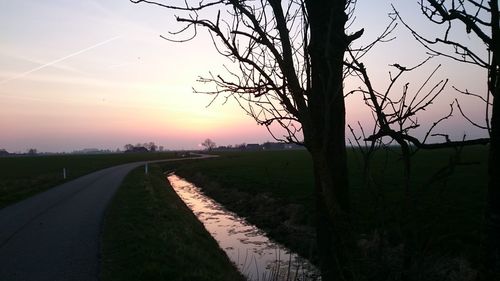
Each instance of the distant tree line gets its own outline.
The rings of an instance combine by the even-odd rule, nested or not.
[[[154,142],[150,142],[148,143],[138,143],[134,145],[132,144],[128,144],[124,145],[124,152],[152,152],[163,151],[165,147],[156,145]]]
[[[208,151],[249,151],[272,150],[283,150],[300,149],[304,149],[304,147],[296,144],[291,143],[273,142],[265,142],[261,144],[255,143],[244,143],[231,145],[216,146],[216,143],[210,139],[206,139],[201,145]]]
[[[38,153],[37,149],[33,148],[28,149],[26,152],[26,153],[17,152],[11,153],[6,150],[7,149],[0,148],[0,157],[4,156],[15,155],[24,155],[22,154],[29,155],[37,155]]]

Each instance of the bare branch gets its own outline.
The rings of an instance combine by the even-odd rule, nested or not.
[[[192,11],[198,11],[208,7],[213,6],[224,3],[224,0],[214,1],[206,3],[202,3],[205,1],[200,1],[197,6],[189,6],[185,1],[186,6],[170,5],[164,4],[156,1],[140,0],[130,0],[131,2],[136,4],[141,3],[145,3],[154,5],[173,10]]]
[[[469,118],[463,111],[458,101],[458,99],[455,99],[458,108],[461,114],[468,122],[474,126],[479,128],[482,129],[486,129],[487,131],[488,127],[487,126],[483,126],[476,123]]]

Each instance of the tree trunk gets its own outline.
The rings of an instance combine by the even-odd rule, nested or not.
[[[488,188],[486,214],[486,243],[487,265],[489,270],[493,271],[494,274],[500,275],[500,180],[499,175],[500,169],[499,165],[500,157],[500,134],[499,130],[500,122],[498,113],[500,100],[498,93],[493,102],[493,109],[491,123],[490,148],[488,162]]]
[[[485,228],[486,232],[486,259],[488,270],[497,275],[500,275],[500,182],[499,173],[500,169],[499,165],[500,159],[500,118],[499,114],[500,106],[500,45],[500,34],[498,5],[498,1],[490,1],[491,8],[492,38],[490,48],[493,53],[491,64],[488,75],[489,89],[493,97],[493,101],[490,132],[490,146],[488,160],[488,188],[486,212],[485,220],[486,220]]]
[[[321,149],[311,151],[313,162],[315,181],[315,190],[317,209],[317,236],[318,250],[320,261],[320,267],[322,274],[322,280],[352,280],[350,252],[351,248],[351,232],[349,216],[349,199],[346,160],[344,141],[343,138],[341,142],[333,142],[328,146]]]
[[[315,180],[315,191],[317,206],[317,238],[322,276],[323,281],[333,281],[352,280],[352,274],[350,266],[350,234],[349,211],[350,207],[346,158],[345,133],[345,109],[343,91],[343,68],[344,54],[347,47],[345,31],[345,25],[347,18],[345,12],[346,0],[311,0],[305,2],[310,22],[310,41],[309,50],[312,82],[308,97],[309,112],[303,122],[305,144],[312,156]]]
[[[499,173],[500,169],[499,165],[500,157],[500,115],[498,114],[500,103],[500,96],[498,93],[500,89],[500,85],[498,85],[498,77],[495,78],[496,82],[493,88],[494,95],[491,122],[490,145],[488,159],[488,187],[486,213],[486,221],[485,225],[486,231],[486,243],[485,247],[486,251],[486,260],[488,269],[492,271],[495,274],[500,275],[500,182]]]

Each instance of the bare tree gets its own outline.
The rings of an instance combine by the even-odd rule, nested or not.
[[[144,145],[143,146],[149,150],[151,152],[156,152],[156,151],[158,147],[154,142],[150,142],[148,143],[144,143]]]
[[[124,144],[124,149],[125,151],[129,151],[133,150],[134,146],[135,145],[130,144],[126,144],[125,146]]]
[[[420,0],[420,9],[429,21],[445,27],[444,33],[433,39],[426,38],[409,25],[397,14],[401,21],[412,33],[416,40],[422,44],[432,56],[441,56],[473,66],[481,67],[487,71],[487,94],[472,93],[467,90],[455,89],[462,94],[478,98],[484,102],[484,122],[478,122],[473,120],[466,115],[456,99],[457,106],[461,114],[468,122],[477,127],[487,130],[490,137],[488,164],[488,186],[487,205],[485,217],[485,243],[483,247],[485,251],[486,265],[489,269],[493,269],[498,275],[500,270],[500,189],[499,167],[500,157],[500,118],[498,113],[500,100],[498,97],[500,89],[500,15],[498,1],[454,0]],[[471,41],[465,40],[456,35],[466,34],[476,40],[483,43],[484,49],[478,50],[472,46]]]
[[[209,151],[212,151],[215,147],[216,149],[216,143],[209,138],[206,139],[200,144],[204,147]]]
[[[241,107],[260,124],[265,126],[275,139],[304,145],[312,155],[318,215],[317,239],[320,245],[319,250],[320,265],[323,280],[353,280],[352,252],[353,246],[350,223],[350,205],[346,159],[345,134],[345,110],[343,86],[344,74],[344,55],[349,45],[363,34],[363,29],[347,35],[346,26],[354,8],[355,0],[335,0],[321,1],[317,0],[287,1],[271,0],[249,1],[234,0],[186,1],[178,5],[166,2],[139,0],[130,0],[135,3],[149,3],[182,13],[175,19],[185,25],[176,35],[191,31],[195,37],[200,26],[208,31],[218,52],[234,63],[226,67],[226,75],[211,74],[199,81],[213,85],[213,90],[200,91],[224,98],[234,97]],[[281,135],[273,129],[275,124],[282,128]]]
[[[449,161],[445,166],[430,175],[427,186],[439,181],[445,181],[452,173],[456,166],[471,164],[461,161],[460,155],[464,146],[468,145],[488,143],[489,139],[482,139],[451,141],[447,134],[433,132],[439,124],[451,117],[456,107],[456,102],[450,103],[450,110],[444,113],[441,118],[429,124],[419,124],[419,115],[430,107],[442,93],[448,83],[448,79],[440,80],[431,85],[430,81],[441,66],[437,66],[421,85],[414,85],[410,83],[404,83],[401,93],[395,86],[399,80],[403,78],[405,74],[416,70],[429,61],[426,60],[414,67],[405,67],[398,64],[392,66],[397,70],[390,75],[390,82],[388,88],[378,88],[372,84],[366,67],[357,60],[356,56],[352,55],[348,65],[364,84],[352,92],[360,92],[372,112],[374,120],[374,128],[370,135],[366,135],[365,130],[360,126],[362,137],[357,136],[354,129],[350,126],[349,127],[363,159],[364,176],[368,178],[370,157],[375,150],[382,146],[387,147],[393,143],[397,144],[400,151],[399,155],[402,163],[404,196],[400,206],[390,206],[401,211],[391,219],[398,221],[399,233],[403,248],[400,258],[402,262],[400,270],[403,280],[411,279],[412,269],[421,265],[424,259],[428,258],[425,245],[419,245],[416,236],[424,237],[429,233],[422,233],[421,229],[424,224],[426,229],[434,224],[436,219],[432,218],[422,224],[415,223],[415,215],[424,210],[423,205],[431,206],[435,210],[438,204],[433,205],[428,202],[419,201],[418,192],[422,193],[422,188],[411,184],[412,164],[412,158],[420,149],[439,149],[448,147],[453,148],[454,154],[450,156]],[[365,182],[366,188],[373,188],[374,197],[380,196],[384,197],[382,187],[378,186],[372,187],[370,182]],[[424,125],[428,126],[427,131],[420,139],[414,131]],[[427,143],[430,136],[443,137],[445,141],[438,143]],[[435,191],[438,198],[442,192],[443,188]],[[382,228],[380,236],[382,240],[386,238]],[[383,248],[380,243],[378,251],[389,250]],[[382,217],[381,220],[392,220],[388,217]],[[365,140],[364,146],[359,142]],[[387,210],[387,205],[381,207]],[[394,148],[389,151],[396,152]]]

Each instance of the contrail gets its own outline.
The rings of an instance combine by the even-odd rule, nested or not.
[[[65,60],[69,58],[73,57],[85,52],[103,45],[120,38],[121,36],[116,36],[93,45],[75,52],[60,58],[44,64],[34,68],[30,70],[15,76],[0,81],[0,84],[4,84],[10,81],[18,79],[37,71],[44,68],[55,64]]]

